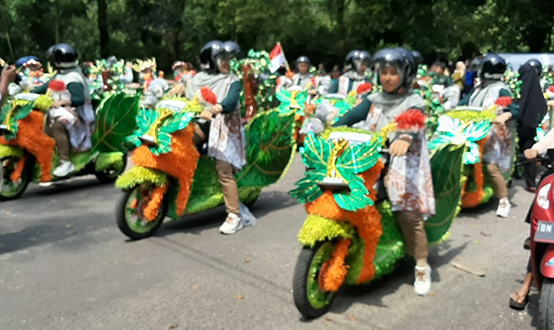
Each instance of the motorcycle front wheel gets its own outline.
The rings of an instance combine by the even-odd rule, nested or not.
[[[539,301],[539,319],[538,330],[554,330],[554,280],[549,278],[545,278],[541,288],[540,296]]]
[[[300,251],[295,268],[293,280],[293,296],[296,307],[303,316],[308,319],[314,319],[324,314],[328,311],[335,296],[336,292],[325,291],[322,286],[321,281],[326,263],[330,259],[335,247],[331,241],[317,243],[313,248],[305,247]]]
[[[14,156],[8,156],[0,159],[1,170],[0,183],[0,200],[4,201],[18,199],[23,194],[31,180],[32,170],[30,159],[26,159],[25,167],[17,180],[13,181],[11,178],[11,174],[15,171],[17,166],[21,159],[21,158]]]
[[[164,197],[160,206],[157,217],[151,221],[146,220],[143,215],[143,211],[150,200],[151,190],[155,186],[152,184],[140,184],[124,192],[116,207],[116,220],[119,230],[132,240],[137,240],[149,237],[155,234],[161,226],[168,211],[167,198]]]

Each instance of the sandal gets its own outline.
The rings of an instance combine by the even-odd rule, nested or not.
[[[528,302],[529,295],[527,294],[524,299],[521,303],[517,301],[520,300],[521,296],[519,295],[517,291],[513,293],[517,296],[517,299],[518,300],[515,300],[511,297],[510,296],[509,305],[512,309],[519,310],[524,310]]]

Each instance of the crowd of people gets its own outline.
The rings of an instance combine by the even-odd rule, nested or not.
[[[493,127],[484,150],[484,163],[499,201],[496,215],[507,219],[511,208],[507,185],[502,175],[514,158],[510,143],[511,137],[518,133],[520,150],[530,159],[551,146],[550,138],[535,144],[536,129],[546,115],[545,87],[541,86],[542,65],[533,59],[520,68],[521,96],[517,98],[504,80],[507,63],[499,55],[489,54],[471,61],[460,61],[453,66],[443,61],[436,61],[425,71],[421,53],[399,47],[383,49],[372,56],[365,50],[353,50],[346,56],[343,71],[335,65],[329,74],[321,64],[316,70],[307,56],[298,57],[295,64],[296,72],[290,73],[284,66],[277,69],[276,90],[309,91],[309,102],[328,95],[348,96],[356,90],[358,100],[355,106],[335,122],[333,126],[351,126],[373,132],[379,132],[401,114],[411,111],[428,114],[424,91],[431,90],[452,107],[464,105],[486,109],[506,99],[496,110]],[[107,79],[143,90],[143,107],[154,109],[158,101],[167,96],[194,98],[203,87],[209,87],[217,97],[217,104],[202,111],[194,125],[194,142],[198,147],[207,142],[209,157],[215,158],[218,177],[223,191],[228,217],[219,229],[223,234],[233,234],[242,229],[237,183],[233,174],[245,164],[245,139],[240,114],[241,80],[230,68],[231,61],[240,53],[240,47],[234,42],[211,41],[199,51],[199,73],[190,62],[176,61],[173,66],[173,81],[168,81],[163,72],[157,70],[155,60],[125,63],[109,57],[104,68],[88,63],[80,67],[76,50],[68,44],[55,45],[46,54],[56,72],[46,77],[38,57],[29,56],[21,59],[16,66],[5,66],[0,79],[0,105],[11,95],[27,91],[40,94],[56,92],[64,96],[54,100],[45,131],[55,140],[61,162],[53,172],[56,177],[64,177],[75,170],[69,156],[70,149],[80,151],[89,148],[95,120],[92,92],[96,80],[103,91],[110,89]],[[395,218],[404,236],[408,252],[415,260],[415,292],[421,296],[431,291],[431,268],[427,260],[428,252],[424,220],[436,212],[430,168],[430,158],[424,130],[390,134],[390,149],[389,171],[384,181]],[[526,303],[531,281],[528,273],[523,287],[511,296],[511,305],[520,308]],[[533,193],[537,183],[537,168],[530,164],[525,173],[527,188]],[[102,73],[115,67],[118,62],[118,71],[108,76]],[[406,190],[398,190],[398,182],[405,182]]]

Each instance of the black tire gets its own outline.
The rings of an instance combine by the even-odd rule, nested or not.
[[[325,304],[320,304],[316,306],[310,301],[309,296],[310,293],[309,282],[314,279],[310,279],[313,275],[317,279],[324,261],[329,259],[319,261],[315,260],[317,269],[317,273],[312,275],[310,271],[313,267],[314,259],[322,249],[330,249],[331,253],[335,248],[332,242],[328,241],[318,243],[312,248],[305,247],[300,251],[295,268],[293,280],[293,296],[296,307],[303,316],[308,319],[314,319],[326,313],[329,309],[335,296],[335,292],[325,292],[319,288],[319,294],[325,297]]]
[[[121,169],[120,170],[112,169],[108,169],[101,171],[94,171],[94,174],[98,180],[102,183],[111,183],[115,182],[120,175],[124,172],[127,165],[127,156],[125,153],[123,156],[123,165]]]
[[[13,156],[8,156],[0,159],[0,165],[2,168],[2,175],[0,179],[3,182],[0,186],[0,201],[6,201],[18,199],[25,191],[31,180],[34,163],[34,159],[31,157],[27,157],[24,169],[18,182],[14,184],[10,178],[11,173],[13,172],[14,166],[20,158]]]
[[[538,327],[539,330],[554,330],[554,280],[549,278],[545,278],[542,285],[540,294],[539,303],[539,309],[538,318],[539,322]]]
[[[131,215],[128,211],[128,207],[132,199],[136,196],[135,194],[141,194],[141,189],[148,189],[141,185],[138,185],[124,192],[116,206],[116,220],[118,227],[123,234],[133,240],[143,239],[154,235],[161,226],[167,213],[168,209],[167,196],[162,200],[161,210],[159,210],[158,217],[152,221],[141,220],[139,215],[137,215],[137,223],[140,219],[141,223],[148,224],[142,228],[144,229],[138,230],[139,226],[132,226],[129,224],[133,221],[130,219]],[[138,206],[135,206],[135,212]]]

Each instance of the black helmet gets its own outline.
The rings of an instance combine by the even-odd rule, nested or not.
[[[207,43],[201,50],[199,58],[200,66],[202,70],[216,70],[217,67],[216,62],[216,56],[224,51],[223,44],[222,42],[215,40]]]
[[[483,58],[477,57],[470,62],[469,69],[471,71],[478,71],[479,68],[481,64],[481,59]]]
[[[397,47],[392,49],[394,50],[401,54],[409,63],[410,71],[406,73],[406,78],[410,78],[410,86],[413,82],[413,79],[415,79],[417,73],[418,65],[411,51],[410,51],[405,48],[401,47]]]
[[[241,51],[240,47],[236,42],[232,41],[227,41],[223,43],[223,49],[225,53],[225,54],[228,58],[232,58],[239,57],[241,53]]]
[[[542,75],[542,64],[539,60],[535,59],[530,59],[523,65],[528,65],[532,67],[537,73],[540,78]]]
[[[68,44],[60,43],[49,48],[47,55],[49,61],[53,62],[55,68],[64,69],[73,68],[78,65],[77,58],[78,60],[78,55],[76,51],[73,47]]]
[[[412,70],[414,63],[412,58],[411,60],[402,53],[397,49],[392,49],[388,48],[379,51],[374,55],[373,62],[377,63],[383,67],[390,66],[395,67],[401,77],[401,87],[411,87],[413,79],[415,75],[415,71]]]
[[[415,61],[416,66],[418,66],[422,64],[423,62],[423,58],[422,54],[418,51],[417,50],[413,50],[412,53],[412,55]]]
[[[499,80],[502,78],[507,67],[505,60],[500,56],[494,53],[490,53],[485,56],[481,62],[479,73],[479,77],[483,79],[494,79]]]
[[[345,61],[345,67],[349,70],[355,67],[356,71],[360,70],[363,63],[369,64],[371,60],[371,56],[370,55],[367,51],[359,50],[351,50],[347,55]]]
[[[296,60],[296,65],[300,64],[301,63],[305,63],[309,65],[311,64],[310,59],[306,56],[303,55],[299,57]]]

